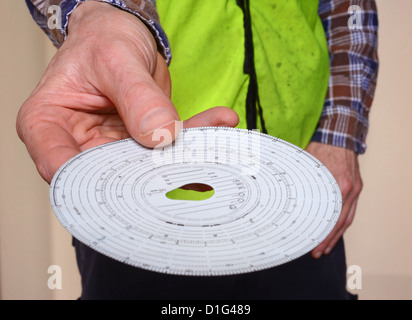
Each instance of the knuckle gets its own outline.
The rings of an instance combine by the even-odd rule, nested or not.
[[[345,195],[350,193],[353,187],[353,181],[351,177],[347,174],[345,174],[340,178],[339,183],[341,190],[342,194],[344,194]]]
[[[364,185],[363,181],[359,176],[359,180],[358,178],[355,188],[355,190],[359,195],[363,189]]]
[[[23,103],[18,112],[16,118],[16,130],[18,135],[20,139],[24,142],[31,137],[34,128],[39,127],[41,123],[48,120],[50,111],[46,107],[49,102],[44,93],[38,92],[31,96]]]
[[[360,194],[363,188],[363,183],[362,179],[358,176],[357,177],[353,177],[347,173],[342,176],[341,176],[339,180],[339,184],[341,191],[343,195],[347,195],[351,193]]]
[[[352,217],[348,217],[345,221],[344,225],[343,223],[343,228],[345,229],[352,225],[353,219]]]
[[[16,121],[16,129],[17,133],[20,138],[20,139],[24,141],[24,137],[26,136],[27,132],[30,128],[33,121],[31,120],[32,116],[31,113],[32,115],[31,109],[37,104],[31,100],[34,100],[30,98],[24,102],[17,114]]]

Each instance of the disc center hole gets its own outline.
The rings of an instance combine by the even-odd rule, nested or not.
[[[189,183],[170,191],[166,193],[166,197],[173,200],[196,201],[201,201],[206,200],[210,198],[214,195],[214,188],[209,185],[201,183]]]

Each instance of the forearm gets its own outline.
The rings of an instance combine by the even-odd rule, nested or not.
[[[158,50],[168,64],[171,59],[170,47],[166,36],[160,24],[158,15],[156,9],[156,5],[155,0],[26,0],[27,5],[35,21],[49,37],[56,47],[60,47],[67,37],[68,31],[68,23],[71,13],[82,3],[88,1],[98,1],[107,3],[133,14],[144,22],[154,37],[157,43]],[[61,13],[61,19],[58,24],[54,23],[50,23],[53,15]],[[57,6],[61,12],[53,11],[53,6]]]
[[[371,0],[362,1],[320,0],[319,13],[322,20],[328,42],[330,57],[330,81],[323,111],[316,131],[312,139],[314,141],[350,149],[360,154],[364,153],[366,148],[366,139],[369,123],[369,114],[374,95],[377,78],[378,67],[377,44],[378,21],[375,1]],[[355,5],[360,9],[360,21],[354,20],[356,14],[348,8]]]

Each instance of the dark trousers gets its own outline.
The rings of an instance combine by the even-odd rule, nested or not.
[[[118,262],[95,251],[74,239],[73,240],[82,281],[82,294],[80,299],[85,300],[124,299],[145,300],[149,299],[154,300],[257,300],[295,300],[299,299],[312,300],[318,299],[327,300],[345,300],[357,298],[346,291],[346,266],[344,244],[342,238],[337,244],[330,254],[317,260],[313,259],[309,254],[283,265],[266,270],[246,274],[226,276],[204,277],[179,276],[162,274],[144,270]]]

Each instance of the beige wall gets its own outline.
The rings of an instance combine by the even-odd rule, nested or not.
[[[376,95],[370,119],[371,125],[368,138],[368,149],[366,154],[361,157],[361,167],[365,186],[354,223],[346,235],[348,252],[348,263],[361,266],[364,274],[363,289],[359,291],[360,296],[366,298],[403,298],[412,299],[412,154],[411,144],[412,124],[412,83],[411,79],[412,63],[412,21],[409,16],[412,11],[412,0],[399,0],[393,1],[377,0],[380,19],[380,47],[379,52],[381,64]]]
[[[18,109],[34,88],[38,81],[55,49],[51,46],[47,38],[32,20],[23,0],[1,0],[0,5],[0,41],[1,45],[0,56],[0,106],[2,113],[0,120],[0,247],[0,299],[54,299],[62,298],[71,299],[79,296],[79,280],[72,250],[70,246],[70,237],[57,222],[51,211],[48,198],[48,185],[42,181],[26,151],[25,147],[18,138],[15,132],[15,120]],[[50,265],[61,265],[63,274],[63,290],[49,290],[47,283],[49,275],[47,271]]]
[[[48,187],[38,175],[23,145],[15,135],[15,118],[19,107],[35,86],[54,51],[47,39],[32,21],[23,0],[1,0],[0,5],[0,106],[2,113],[0,123],[0,299],[76,299],[79,294],[79,280],[69,236],[56,220],[49,206]],[[362,271],[362,289],[352,291],[359,294],[360,299],[412,299],[412,208],[412,152],[410,138],[412,119],[412,92],[410,74],[412,70],[412,34],[412,23],[409,17],[412,7],[412,0],[400,0],[394,1],[378,0],[380,19],[380,50],[381,68],[377,91],[372,113],[367,154],[361,157],[361,167],[365,186],[354,223],[345,236],[348,254],[348,265],[358,265]],[[51,265],[59,265],[62,269],[63,290],[50,290],[47,286],[47,268]]]

